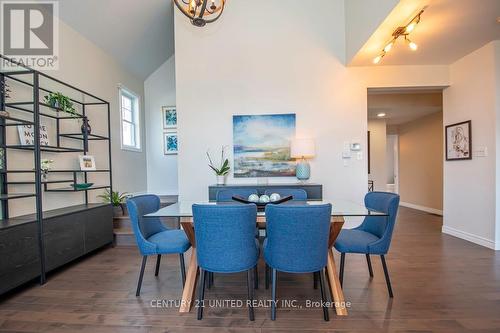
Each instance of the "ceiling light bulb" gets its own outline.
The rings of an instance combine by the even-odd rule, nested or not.
[[[376,64],[377,64],[381,61],[382,57],[380,54],[379,56],[378,56],[373,59],[373,63]]]
[[[380,113],[379,114],[378,112],[377,117],[381,118],[386,116],[386,113],[382,112]]]
[[[384,52],[389,52],[391,50],[394,43],[392,40],[391,42],[387,44],[384,48]]]
[[[416,51],[418,49],[418,45],[417,44],[413,42],[409,42],[409,46],[412,51]]]
[[[412,32],[414,29],[416,25],[416,24],[417,23],[413,22],[411,23],[405,28],[405,32],[408,33]]]

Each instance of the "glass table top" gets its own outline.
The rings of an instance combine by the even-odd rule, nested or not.
[[[332,216],[343,216],[347,217],[352,216],[352,217],[357,216],[361,217],[368,216],[387,216],[387,214],[374,210],[369,209],[362,205],[350,201],[342,200],[325,200],[321,201],[291,201],[280,204],[280,206],[287,205],[318,205],[330,203],[332,204]],[[192,204],[223,205],[237,205],[242,203],[234,202],[227,202],[221,203],[202,201],[179,201],[179,202],[163,208],[153,213],[145,215],[147,217],[193,217],[192,208]],[[257,216],[265,216],[265,211],[258,211]]]

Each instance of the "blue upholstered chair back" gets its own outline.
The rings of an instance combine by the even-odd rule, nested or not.
[[[365,197],[365,205],[367,208],[379,211],[389,215],[386,217],[366,216],[362,224],[358,227],[356,229],[368,232],[380,238],[380,240],[375,243],[370,245],[371,250],[378,253],[387,253],[388,249],[389,249],[393,231],[395,224],[400,200],[400,196],[394,193],[382,192],[368,192]]]
[[[144,218],[143,215],[155,212],[160,209],[160,200],[158,196],[154,195],[140,195],[127,199],[127,205],[132,227],[138,246],[142,253],[144,253],[145,249],[144,247],[150,247],[151,243],[147,242],[146,239],[155,234],[167,230],[167,229],[161,222],[159,218],[153,217]]]
[[[256,205],[252,204],[245,205],[241,204],[207,205],[195,204],[192,206],[193,212],[198,264],[203,269],[212,272],[227,273],[244,271],[254,267],[257,261],[259,251],[254,237],[255,233],[257,210]]]
[[[275,189],[270,189],[265,191],[266,196],[267,195],[271,195],[273,193],[278,193],[281,197],[292,196],[293,200],[306,201],[307,199],[307,193],[305,190],[301,189],[280,188],[279,188]]]
[[[226,202],[233,201],[232,198],[234,196],[239,196],[246,199],[252,194],[258,194],[257,189],[252,189],[243,188],[239,189],[231,189],[221,190],[217,192],[216,199],[217,202]]]
[[[266,205],[266,229],[267,237],[265,243],[265,259],[270,266],[280,271],[300,273],[313,272],[319,271],[326,266],[329,235],[332,205],[331,204],[294,206],[286,205],[271,205]]]

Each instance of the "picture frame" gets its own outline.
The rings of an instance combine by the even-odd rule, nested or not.
[[[471,120],[462,122],[456,123],[445,126],[445,147],[446,161],[468,160],[472,160],[472,129]]]
[[[166,129],[173,129],[177,128],[177,113],[176,106],[163,106],[162,109],[163,128]]]
[[[164,154],[167,155],[174,155],[178,154],[178,140],[177,131],[167,131],[163,133],[163,140]]]
[[[83,171],[95,171],[96,169],[95,159],[94,156],[88,155],[80,155],[79,158],[80,170]]]

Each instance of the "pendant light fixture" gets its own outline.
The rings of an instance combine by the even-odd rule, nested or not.
[[[202,27],[217,20],[221,16],[224,9],[225,4],[226,0],[172,0],[175,4],[182,13],[189,18],[192,24],[198,27]]]
[[[385,45],[380,54],[376,56],[373,60],[373,64],[378,64],[387,53],[390,52],[396,42],[400,37],[404,39],[411,51],[415,51],[418,49],[418,45],[409,39],[409,35],[416,27],[421,20],[421,16],[426,8],[425,6],[420,12],[416,15],[404,26],[399,27],[395,29],[392,35],[392,39]]]

